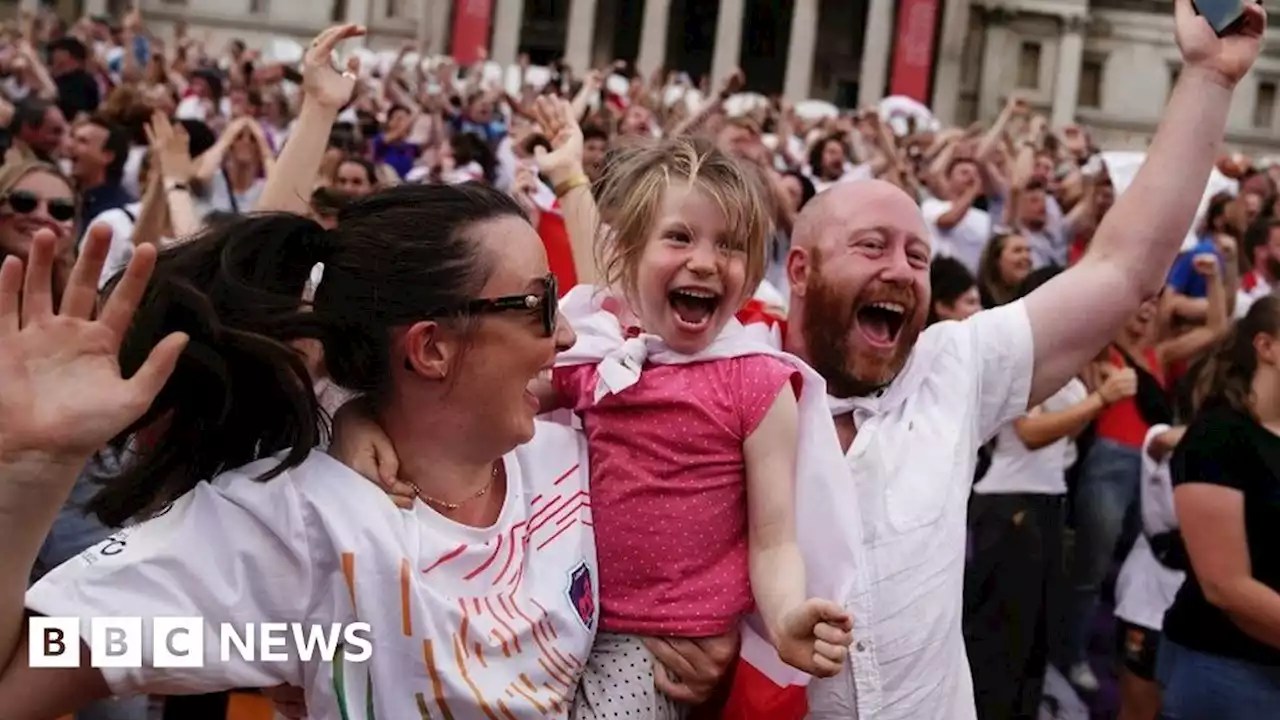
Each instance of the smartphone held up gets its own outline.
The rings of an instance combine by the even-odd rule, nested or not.
[[[1227,35],[1236,31],[1243,22],[1246,4],[1256,0],[1192,0],[1196,10],[1210,25],[1219,36]]]

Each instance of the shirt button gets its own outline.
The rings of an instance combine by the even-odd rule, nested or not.
[[[855,647],[858,652],[865,652],[866,646],[864,642],[860,641],[856,643]]]

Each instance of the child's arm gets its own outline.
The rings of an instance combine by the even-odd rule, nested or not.
[[[826,600],[806,598],[805,568],[795,535],[795,471],[799,413],[796,395],[788,384],[779,394],[761,422],[744,443],[748,501],[750,570],[751,586],[758,609],[768,628],[769,638],[783,660],[794,667],[820,677],[834,676],[842,668],[851,638],[852,618],[837,604]]]
[[[362,398],[356,398],[343,405],[335,415],[333,423],[333,436],[329,449],[330,455],[387,492],[395,504],[403,509],[412,509],[416,493],[411,485],[398,481],[398,457],[390,440],[380,426],[369,417],[368,409]]]

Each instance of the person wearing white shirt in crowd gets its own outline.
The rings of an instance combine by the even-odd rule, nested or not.
[[[850,158],[850,150],[842,136],[836,134],[823,137],[813,145],[810,153],[808,173],[816,192],[820,193],[838,184],[860,180],[870,179],[875,176],[869,164],[854,164]]]
[[[978,274],[983,251],[992,235],[993,223],[987,212],[975,206],[975,202],[984,194],[984,184],[977,164],[971,159],[962,158],[953,160],[947,170],[946,177],[949,199],[945,200],[930,198],[921,203],[921,211],[935,241],[937,253],[960,260],[971,273]]]
[[[851,672],[809,685],[809,717],[819,720],[964,720],[975,717],[972,681],[960,631],[967,503],[978,447],[1001,427],[1047,400],[1097,355],[1145,299],[1157,294],[1192,222],[1222,136],[1233,89],[1257,57],[1266,16],[1260,6],[1248,5],[1240,29],[1219,38],[1188,0],[1176,0],[1174,30],[1185,61],[1143,168],[1095,233],[1087,254],[1072,268],[1020,301],[978,314],[961,323],[939,323],[921,334],[929,304],[930,232],[913,199],[897,187],[876,181],[840,185],[816,196],[798,217],[787,265],[792,297],[783,347],[807,361],[827,380],[838,430],[860,503],[848,511],[864,543],[846,604],[855,620]]]
[[[1164,618],[1185,578],[1187,559],[1179,534],[1169,462],[1170,456],[1186,430],[1185,426],[1173,427],[1161,424],[1149,428],[1143,445],[1140,496],[1141,531],[1120,570],[1115,589],[1115,615],[1119,622],[1117,644],[1122,667],[1120,674],[1120,720],[1156,720],[1160,709],[1160,687],[1156,678],[1156,660]]]

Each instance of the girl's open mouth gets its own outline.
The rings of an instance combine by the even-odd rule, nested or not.
[[[682,288],[668,292],[668,298],[674,315],[683,330],[694,332],[704,329],[710,324],[715,312],[720,305],[721,297],[717,294],[711,291],[699,288]]]

